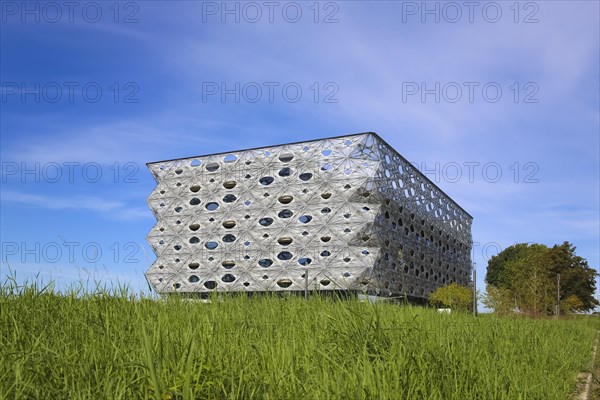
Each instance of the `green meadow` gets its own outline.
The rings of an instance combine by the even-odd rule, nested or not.
[[[59,292],[33,284],[20,287],[8,281],[0,287],[0,399],[410,399],[567,399],[573,394],[577,373],[587,367],[599,324],[595,317],[562,320],[497,317],[491,315],[443,314],[427,308],[315,296],[309,298],[268,296],[264,297],[224,296],[209,303],[174,297],[159,299],[136,296],[125,289]]]

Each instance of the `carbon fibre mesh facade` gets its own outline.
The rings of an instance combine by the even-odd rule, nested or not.
[[[437,287],[453,282],[469,284],[471,269],[471,217],[375,133],[353,135],[147,164],[158,184],[147,200],[158,221],[146,238],[158,257],[145,275],[157,292],[268,291],[303,291],[307,285],[309,290],[348,290],[383,295],[403,295],[424,299]]]

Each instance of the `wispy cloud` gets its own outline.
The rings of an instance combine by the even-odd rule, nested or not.
[[[116,219],[121,220],[147,219],[150,215],[147,208],[135,207],[131,207],[126,202],[106,198],[91,196],[74,196],[66,197],[43,195],[27,193],[9,190],[3,190],[0,194],[0,203],[11,203],[45,209],[54,210],[71,210],[92,212]]]

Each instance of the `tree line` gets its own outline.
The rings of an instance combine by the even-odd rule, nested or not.
[[[573,312],[589,312],[600,304],[595,297],[597,271],[589,266],[587,260],[577,255],[575,246],[568,242],[562,244],[549,247],[542,244],[533,244],[523,243],[510,246],[489,260],[485,279],[486,285],[486,294],[481,297],[483,305],[499,314],[519,313],[529,315],[544,315]],[[468,287],[452,284],[438,289],[430,295],[429,301],[434,305],[453,308],[459,310],[470,310],[472,306],[472,287]]]

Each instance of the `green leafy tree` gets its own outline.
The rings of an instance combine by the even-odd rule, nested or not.
[[[575,254],[575,247],[567,242],[550,248],[539,244],[518,244],[507,248],[489,261],[486,277],[486,282],[489,286],[508,291],[520,311],[531,314],[550,313],[554,312],[557,289],[557,274],[560,274],[560,284],[561,300],[574,294],[582,303],[581,310],[592,310],[599,302],[593,297],[595,290],[595,280],[598,275],[593,269],[588,266],[587,261]]]
[[[562,311],[565,312],[576,312],[581,310],[583,306],[583,302],[575,295],[571,295],[566,298],[560,302],[560,306]]]
[[[514,310],[515,306],[512,294],[510,290],[502,288],[498,288],[491,285],[487,285],[486,290],[486,294],[482,297],[482,302],[485,307],[492,310],[492,311],[501,315],[505,315],[510,313]]]
[[[445,307],[461,311],[466,311],[471,310],[473,293],[472,288],[453,283],[439,288],[430,294],[429,301],[432,305],[439,307]]]

